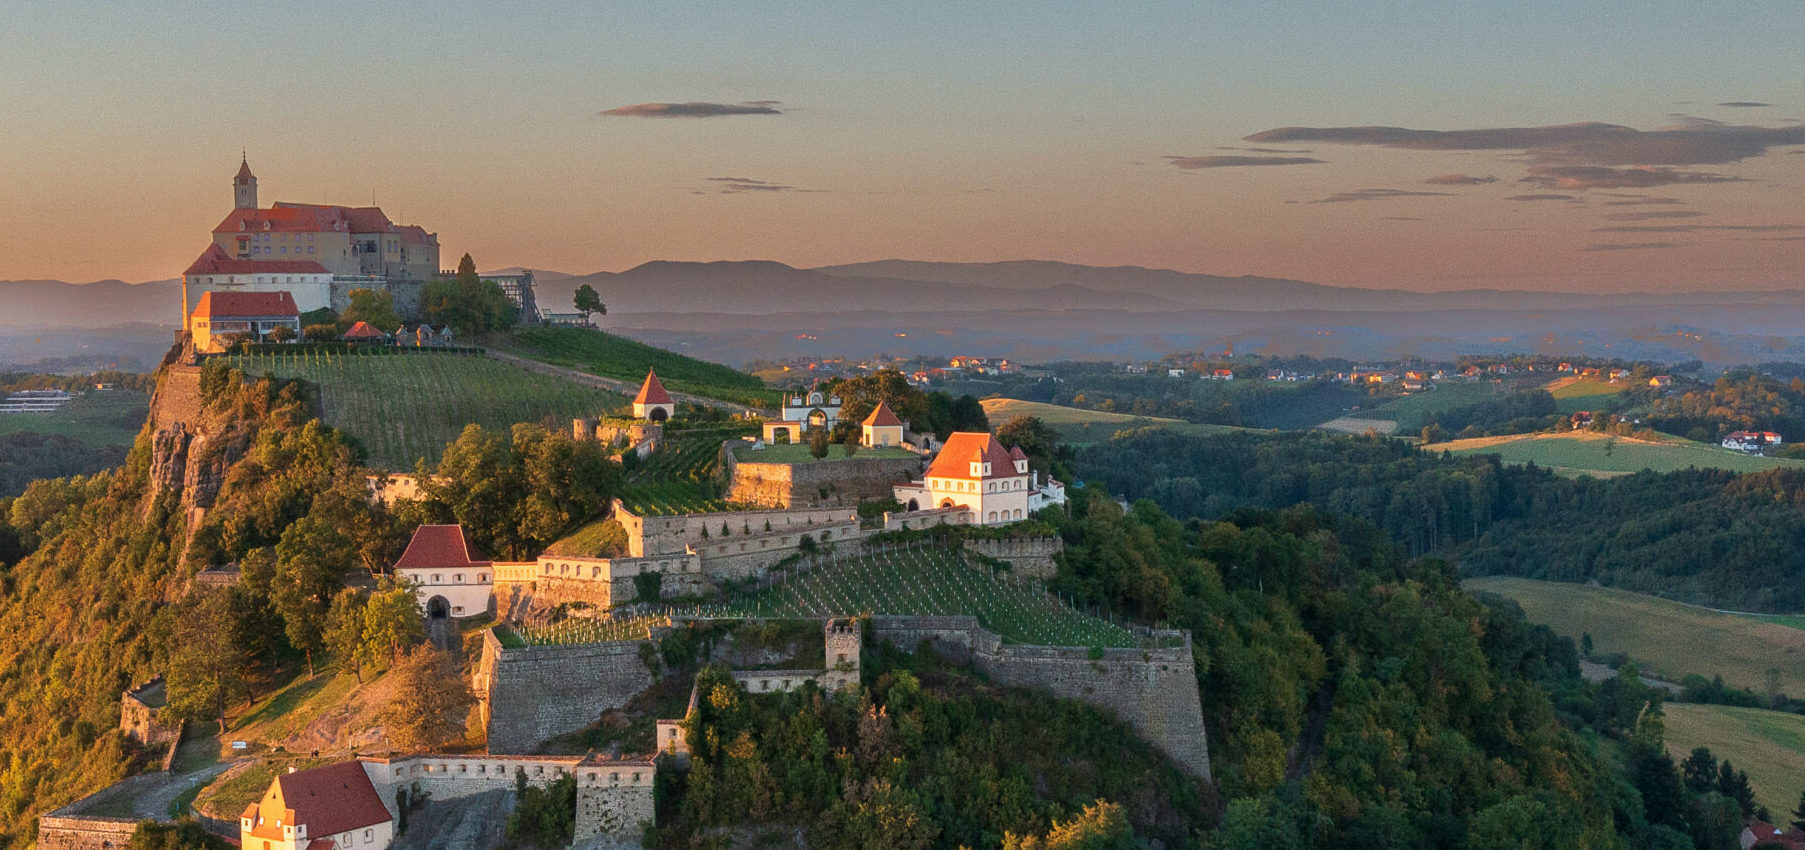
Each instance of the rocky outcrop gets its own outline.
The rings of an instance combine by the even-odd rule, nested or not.
[[[152,494],[181,493],[188,477],[187,459],[192,437],[185,424],[178,422],[161,428],[152,433],[151,440],[150,480]]]

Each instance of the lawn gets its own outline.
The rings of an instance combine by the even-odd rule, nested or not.
[[[827,455],[817,460],[811,453],[810,446],[805,443],[797,444],[770,445],[760,449],[742,447],[736,451],[736,458],[741,462],[796,464],[835,462],[840,460],[916,458],[921,455],[901,448],[859,448],[849,459],[840,445],[830,445]]]
[[[1144,427],[1157,427],[1197,436],[1244,429],[1231,426],[1198,424],[1178,419],[1142,416],[1078,408],[1047,403],[1005,398],[986,398],[981,403],[993,428],[999,427],[1015,416],[1028,415],[1037,417],[1060,433],[1063,442],[1075,445],[1084,445],[1107,441],[1118,431]]]
[[[780,395],[766,388],[762,380],[724,365],[696,359],[629,339],[595,330],[579,328],[532,328],[517,330],[493,347],[522,356],[599,375],[638,383],[644,379],[648,369],[655,369],[663,384],[669,389],[759,407],[774,407]]]
[[[565,434],[573,418],[602,415],[628,402],[620,395],[533,372],[483,356],[427,350],[392,354],[351,355],[316,352],[297,354],[256,353],[232,357],[233,365],[253,377],[267,373],[305,380],[317,386],[324,420],[354,436],[368,452],[371,466],[409,472],[419,458],[436,465],[445,447],[470,423],[504,433],[515,423],[538,423]]]
[[[1584,633],[1592,635],[1596,654],[1624,653],[1646,672],[1676,682],[1689,673],[1707,677],[1721,675],[1727,685],[1762,692],[1767,688],[1769,670],[1778,670],[1781,691],[1793,695],[1805,694],[1805,631],[1769,619],[1745,617],[1616,589],[1505,577],[1483,577],[1463,581],[1466,590],[1491,592],[1518,601],[1532,623],[1544,624],[1578,641]]]
[[[270,742],[285,740],[299,732],[321,714],[345,703],[359,685],[354,675],[325,669],[313,677],[301,675],[287,685],[259,701],[245,714],[229,721],[230,725],[222,739]],[[366,673],[366,679],[374,679],[375,673]]]
[[[959,552],[929,547],[885,549],[876,553],[827,558],[823,563],[805,568],[761,591],[736,598],[726,606],[697,611],[711,616],[751,616],[817,619],[866,613],[881,615],[970,615],[1011,643],[1066,646],[1135,647],[1141,640],[1127,628],[1072,608],[1034,583],[968,563]]]
[[[1422,427],[1435,420],[1440,414],[1491,399],[1498,393],[1497,385],[1489,381],[1474,382],[1454,382],[1435,385],[1433,389],[1428,389],[1401,396],[1362,412],[1359,418],[1368,419],[1391,420],[1397,423],[1397,430],[1408,433],[1420,431]]]
[[[53,412],[8,414],[0,415],[0,435],[22,433],[61,435],[93,445],[128,448],[132,445],[148,414],[149,398],[148,394],[127,390],[89,391],[74,398]]]
[[[1694,747],[1707,746],[1720,761],[1727,760],[1748,774],[1758,802],[1782,819],[1799,804],[1801,792],[1805,792],[1805,717],[1781,712],[1728,706],[1669,703],[1663,707],[1666,717],[1666,744],[1676,761],[1684,759]]]
[[[1559,412],[1570,415],[1575,412],[1596,409],[1629,387],[1624,383],[1613,384],[1602,380],[1574,377],[1556,379],[1544,387],[1555,397]]]
[[[1551,434],[1544,433],[1468,439],[1433,444],[1424,448],[1431,451],[1450,451],[1457,455],[1480,454],[1499,454],[1506,463],[1521,464],[1532,462],[1563,474],[1604,476],[1642,471],[1669,472],[1693,467],[1722,469],[1737,472],[1751,472],[1783,467],[1805,467],[1805,461],[1745,454],[1705,444],[1677,439],[1649,441],[1620,437],[1613,438],[1596,432],[1580,431]]]

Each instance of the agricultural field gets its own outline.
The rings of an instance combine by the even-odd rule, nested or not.
[[[628,473],[628,489],[621,499],[628,509],[639,515],[669,515],[733,510],[733,506],[721,498],[724,488],[720,475],[720,450],[722,441],[747,434],[747,427],[738,425],[667,432],[665,445]]]
[[[1350,434],[1363,435],[1370,432],[1381,435],[1390,435],[1399,430],[1399,423],[1393,419],[1344,416],[1322,423],[1318,428]]]
[[[1763,692],[1768,688],[1769,671],[1776,671],[1781,692],[1805,695],[1805,631],[1785,624],[1785,619],[1742,616],[1616,589],[1506,577],[1485,577],[1464,580],[1463,589],[1494,593],[1518,601],[1532,623],[1544,624],[1576,641],[1589,632],[1593,639],[1595,655],[1622,653],[1642,666],[1642,671],[1676,683],[1690,673],[1710,678],[1720,674],[1727,685]]]
[[[1751,472],[1783,467],[1805,467],[1805,461],[1745,454],[1678,438],[1652,441],[1610,436],[1596,432],[1578,431],[1549,434],[1529,434],[1448,441],[1424,447],[1432,452],[1450,451],[1457,455],[1499,454],[1506,463],[1521,464],[1532,462],[1563,475],[1604,477],[1641,471],[1668,472],[1694,467],[1722,469],[1735,472]]]
[[[822,618],[869,613],[879,615],[970,615],[1010,643],[1065,646],[1135,647],[1141,640],[1127,628],[1074,609],[1039,586],[984,567],[970,565],[957,551],[925,547],[883,549],[869,554],[830,556],[764,589],[732,600],[729,604],[696,610],[700,616],[735,617]]]
[[[104,391],[87,391],[73,398],[55,411],[40,413],[21,413],[0,415],[0,435],[21,434],[37,434],[65,436],[91,445],[129,448],[144,424],[149,410],[149,394],[119,389]]]
[[[1568,415],[1579,411],[1596,410],[1629,387],[1626,383],[1613,384],[1607,381],[1589,378],[1569,377],[1555,380],[1544,387],[1556,399],[1558,412]]]
[[[624,396],[542,375],[479,355],[418,351],[393,354],[350,354],[312,351],[298,354],[256,353],[232,356],[232,365],[252,377],[268,374],[305,380],[318,387],[322,419],[354,436],[366,450],[371,467],[411,472],[417,459],[436,465],[446,444],[454,440],[469,422],[504,433],[515,423],[539,423],[566,434],[572,418],[602,414],[627,404]]]
[[[1390,420],[1396,423],[1396,430],[1406,433],[1416,433],[1443,413],[1489,400],[1499,394],[1498,385],[1489,381],[1472,382],[1452,382],[1435,385],[1435,389],[1429,389],[1398,397],[1377,406],[1360,411],[1357,418],[1372,420]]]
[[[1769,808],[1779,818],[1792,811],[1799,803],[1801,792],[1805,792],[1805,716],[1751,708],[1669,702],[1664,705],[1667,750],[1678,760],[1684,759],[1694,747],[1707,746],[1720,761],[1727,760],[1748,774],[1758,803]]]
[[[1028,415],[1037,417],[1060,433],[1063,442],[1075,445],[1084,445],[1107,441],[1116,433],[1122,430],[1145,427],[1157,427],[1196,436],[1243,429],[1231,426],[1199,424],[1178,419],[1142,416],[1078,408],[1047,403],[1005,398],[988,398],[980,401],[994,429],[1016,416]]]
[[[573,617],[548,625],[517,624],[495,626],[495,634],[504,647],[513,648],[536,646],[593,643],[649,639],[652,627],[670,625],[670,619],[662,614],[627,617]]]
[[[619,336],[589,329],[549,328],[516,329],[508,338],[493,345],[498,349],[522,356],[607,377],[638,383],[644,379],[648,369],[655,369],[663,384],[669,389],[759,407],[774,407],[780,394],[767,388],[762,380],[724,365],[696,359]]]

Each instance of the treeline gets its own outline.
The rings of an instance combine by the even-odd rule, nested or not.
[[[19,495],[33,480],[90,474],[116,467],[124,461],[128,450],[122,447],[96,445],[60,434],[14,433],[0,435],[0,496]]]
[[[115,389],[151,393],[155,387],[155,375],[146,373],[111,370],[101,370],[84,374],[70,375],[36,372],[0,372],[0,392],[8,393],[22,390],[59,389],[74,392],[93,389],[96,384],[105,383],[114,385]]]
[[[1320,380],[1301,383],[1268,382],[1264,378],[1265,368],[1248,369],[1249,374],[1232,381],[1205,380],[1194,375],[1174,379],[1163,374],[1128,374],[1106,364],[1061,364],[1053,364],[1059,378],[1036,379],[1012,376],[966,385],[1006,397],[1130,415],[1181,419],[1190,422],[1260,428],[1306,428],[1336,417],[1349,407],[1370,403],[1366,388]]]
[[[1588,581],[1712,606],[1759,611],[1800,610],[1805,602],[1805,471],[1785,469],[1739,475],[1717,470],[1641,473],[1608,479],[1566,479],[1534,466],[1506,467],[1490,456],[1460,457],[1421,451],[1400,441],[1310,433],[1228,434],[1196,439],[1145,428],[1077,452],[1077,476],[1127,499],[1152,498],[1176,516],[1216,519],[1246,505],[1275,509],[1310,503],[1335,516],[1356,517],[1374,524],[1415,554],[1438,553],[1455,560],[1465,574],[1500,574],[1569,582]]]

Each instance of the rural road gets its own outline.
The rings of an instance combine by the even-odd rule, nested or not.
[[[485,349],[488,356],[494,359],[516,365],[537,373],[623,394],[630,398],[638,392],[640,383],[601,376],[578,370],[550,364],[513,354],[492,349]],[[763,417],[773,416],[773,412],[749,406],[676,391],[668,391],[675,401],[716,408],[734,414],[750,412]]]
[[[163,820],[169,819],[169,806],[185,792],[192,788],[206,785],[219,775],[235,765],[238,761],[221,761],[185,774],[168,776],[161,781],[152,783],[148,782],[133,797],[131,805],[133,817]]]

